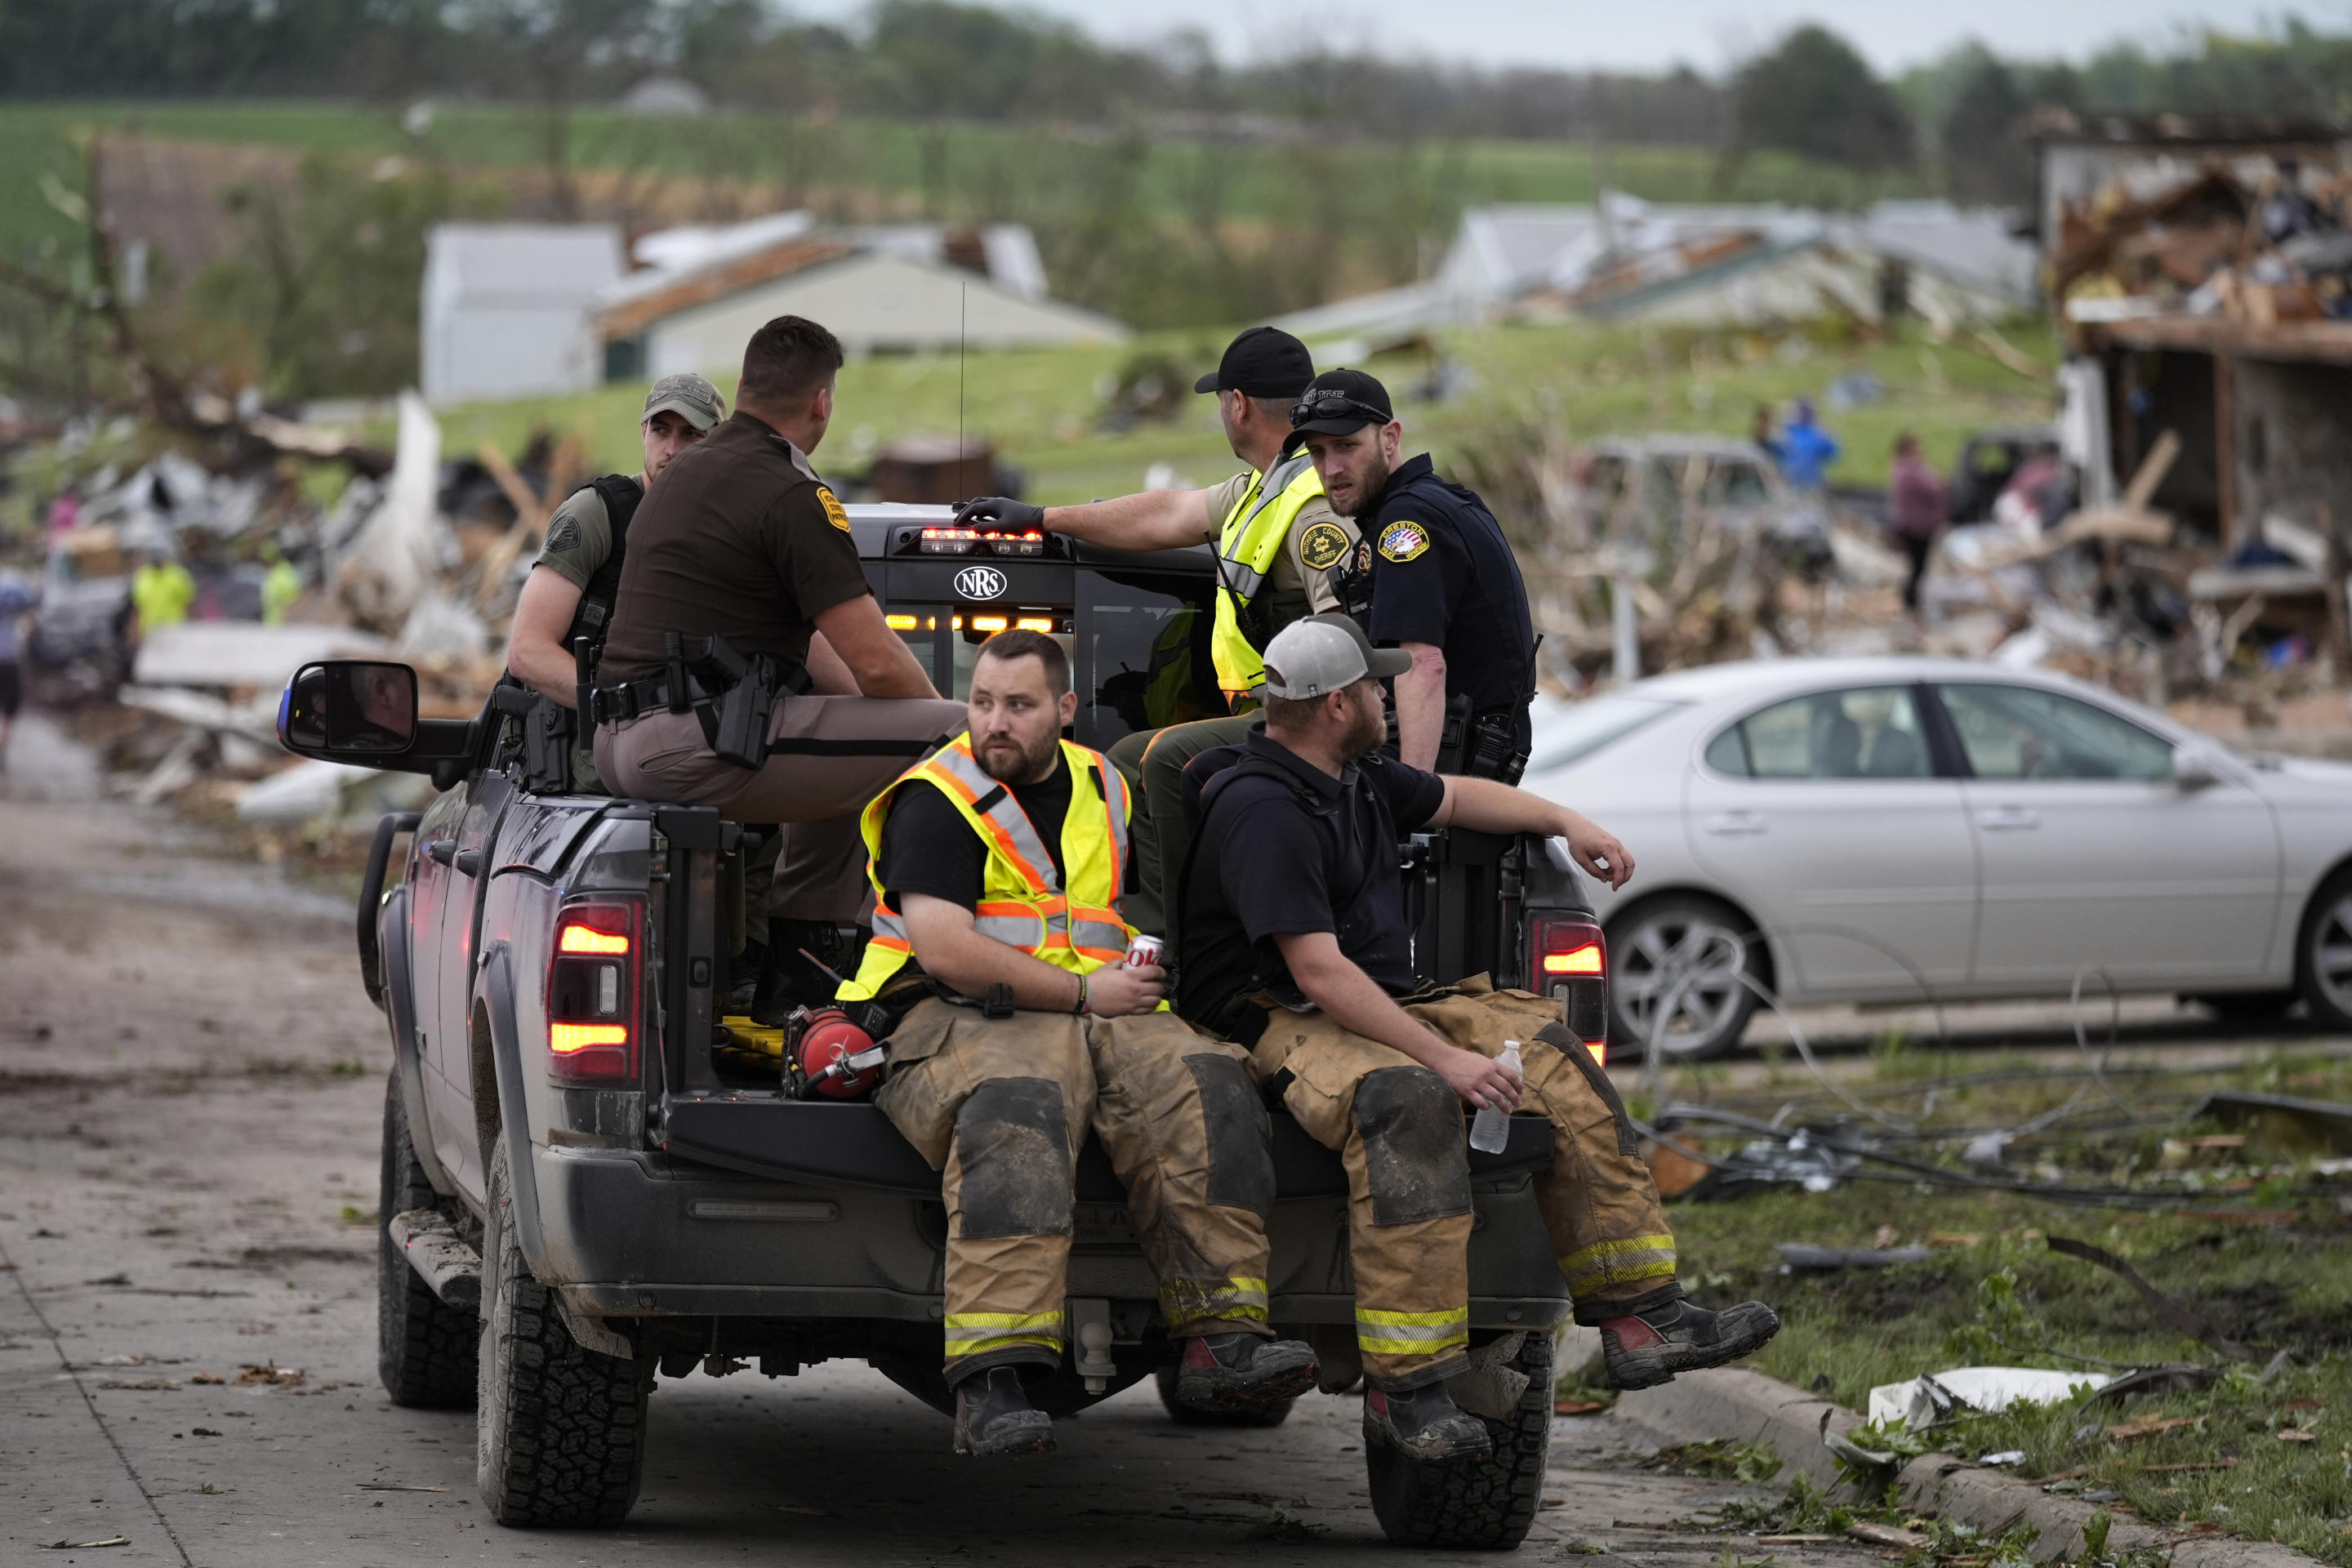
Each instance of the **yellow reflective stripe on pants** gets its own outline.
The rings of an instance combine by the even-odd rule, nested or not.
[[[1160,1291],[1163,1317],[1171,1329],[1231,1317],[1262,1318],[1268,1303],[1266,1280],[1237,1277],[1220,1282],[1194,1281],[1162,1281]]]
[[[1676,1270],[1676,1251],[1671,1234],[1598,1241],[1559,1260],[1559,1267],[1572,1295],[1580,1296],[1597,1288],[1673,1277]]]
[[[950,1356],[970,1354],[1017,1343],[1033,1344],[1058,1350],[1063,1340],[1063,1312],[1054,1311],[1024,1314],[980,1312],[950,1314],[944,1319],[945,1348]]]
[[[1437,1311],[1415,1313],[1388,1311],[1359,1307],[1356,1315],[1359,1346],[1367,1352],[1392,1354],[1433,1353],[1467,1344],[1467,1307]]]

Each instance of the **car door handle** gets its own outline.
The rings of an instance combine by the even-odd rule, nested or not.
[[[435,861],[446,867],[452,864],[455,855],[457,840],[452,839],[428,841],[425,847],[427,855]]]
[[[1719,836],[1738,836],[1760,835],[1767,831],[1767,820],[1759,814],[1743,810],[1716,814],[1706,818],[1703,823],[1704,831]]]
[[[1979,814],[1979,826],[1990,831],[2033,830],[2041,825],[2037,813],[2021,807],[2009,806],[1991,809]]]

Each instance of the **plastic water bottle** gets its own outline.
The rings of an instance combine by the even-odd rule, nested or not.
[[[1501,1152],[1507,1145],[1509,1111],[1497,1107],[1488,1106],[1480,1108],[1475,1117],[1469,1142],[1472,1149],[1489,1153]],[[1515,1079],[1523,1079],[1519,1043],[1514,1039],[1507,1039],[1497,1063],[1508,1068]]]

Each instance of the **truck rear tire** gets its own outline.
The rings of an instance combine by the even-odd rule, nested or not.
[[[510,1219],[513,1183],[505,1139],[496,1139],[488,1181],[478,1414],[478,1489],[493,1520],[506,1526],[609,1528],[622,1524],[639,1493],[654,1362],[645,1357],[625,1360],[585,1350],[570,1334],[550,1289],[532,1278]]]
[[[377,1226],[379,1241],[379,1373],[393,1404],[412,1409],[465,1409],[475,1404],[478,1316],[445,1304],[392,1242],[386,1230],[394,1215],[428,1207],[449,1213],[450,1204],[434,1191],[415,1156],[397,1068],[388,1078],[383,1125]]]
[[[1509,1364],[1529,1379],[1510,1420],[1484,1419],[1495,1444],[1490,1458],[1435,1463],[1414,1462],[1384,1447],[1365,1446],[1371,1505],[1385,1534],[1396,1543],[1419,1547],[1505,1550],[1517,1547],[1528,1535],[1539,1506],[1553,1416],[1554,1345],[1549,1332],[1533,1331]]]
[[[1286,1399],[1225,1409],[1203,1409],[1180,1404],[1175,1395],[1180,1374],[1176,1367],[1161,1367],[1156,1373],[1156,1384],[1161,1403],[1171,1421],[1180,1426],[1234,1428],[1268,1428],[1281,1425],[1287,1417],[1297,1400]]]

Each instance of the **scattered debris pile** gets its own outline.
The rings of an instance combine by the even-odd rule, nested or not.
[[[2154,189],[2137,170],[2108,180],[2089,200],[2061,203],[2057,237],[2044,262],[2049,291],[2070,322],[2084,323],[2166,315],[2218,316],[2265,327],[2286,321],[2352,317],[2352,174],[2283,156],[2252,161],[2214,158]]]
[[[57,464],[30,650],[36,695],[68,710],[124,795],[252,825],[268,847],[289,832],[321,846],[431,792],[424,780],[287,758],[274,740],[278,694],[300,664],[331,657],[397,657],[419,668],[421,710],[431,717],[470,718],[500,674],[507,623],[556,504],[588,475],[581,441],[539,437],[515,459],[488,442],[470,457],[445,462],[438,423],[418,397],[401,399],[395,452],[376,453],[336,431],[221,408],[221,439],[207,444],[176,434],[150,454],[156,433],[125,419],[104,429],[67,430],[46,456]],[[142,626],[134,582],[142,565],[178,573],[189,587],[184,618]]]

